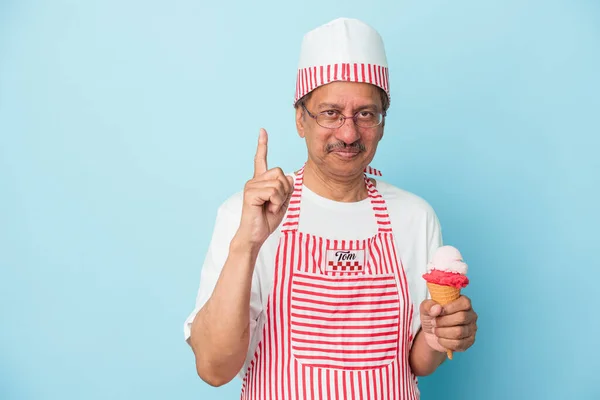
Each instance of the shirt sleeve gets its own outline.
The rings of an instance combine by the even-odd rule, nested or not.
[[[229,199],[218,209],[212,237],[202,267],[200,274],[200,282],[194,309],[184,322],[184,339],[189,343],[191,332],[191,326],[196,315],[199,311],[206,303],[212,294],[228,255],[230,243],[234,236],[239,226],[241,214],[242,202],[242,196],[239,194]],[[260,294],[260,286],[255,268],[252,285],[250,307],[250,330],[251,340],[256,328],[258,316],[262,313],[262,304]]]
[[[430,208],[427,214],[425,232],[426,239],[425,243],[425,247],[423,250],[424,256],[419,264],[421,270],[418,275],[419,277],[426,272],[426,265],[431,259],[436,250],[443,245],[442,229],[438,218],[434,210]],[[417,279],[415,283],[419,301],[414,303],[414,312],[412,328],[413,340],[421,327],[420,314],[420,300],[430,299],[430,295],[426,283],[424,279]]]

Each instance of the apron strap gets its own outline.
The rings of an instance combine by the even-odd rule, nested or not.
[[[385,201],[371,181],[365,175],[365,180],[375,217],[377,221],[379,233],[392,233],[391,222]]]
[[[374,168],[370,166],[367,166],[364,171],[366,174],[378,176],[382,176],[382,175],[381,171]]]

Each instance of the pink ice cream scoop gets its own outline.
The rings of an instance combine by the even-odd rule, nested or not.
[[[445,286],[451,286],[459,289],[467,286],[469,281],[466,275],[468,268],[467,264],[463,260],[461,253],[454,246],[443,246],[438,248],[431,260],[427,266],[427,273],[422,276],[427,282]]]

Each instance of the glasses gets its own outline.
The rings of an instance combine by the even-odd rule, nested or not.
[[[319,126],[330,129],[335,129],[339,128],[344,124],[346,119],[352,119],[357,127],[370,128],[380,125],[383,121],[385,114],[380,112],[375,112],[367,110],[359,111],[353,116],[348,117],[335,110],[327,110],[314,115],[307,109],[304,103],[301,104],[303,108],[311,118],[315,119]]]

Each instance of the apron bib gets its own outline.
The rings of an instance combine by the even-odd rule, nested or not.
[[[284,222],[275,260],[273,289],[268,299],[266,310],[266,319],[261,338],[243,381],[241,400],[385,399],[408,400],[419,399],[417,380],[409,365],[409,351],[413,338],[411,334],[413,311],[406,276],[398,256],[385,201],[365,174],[365,181],[379,231],[375,236],[361,240],[333,240],[298,231],[304,167],[296,177],[294,190]]]

